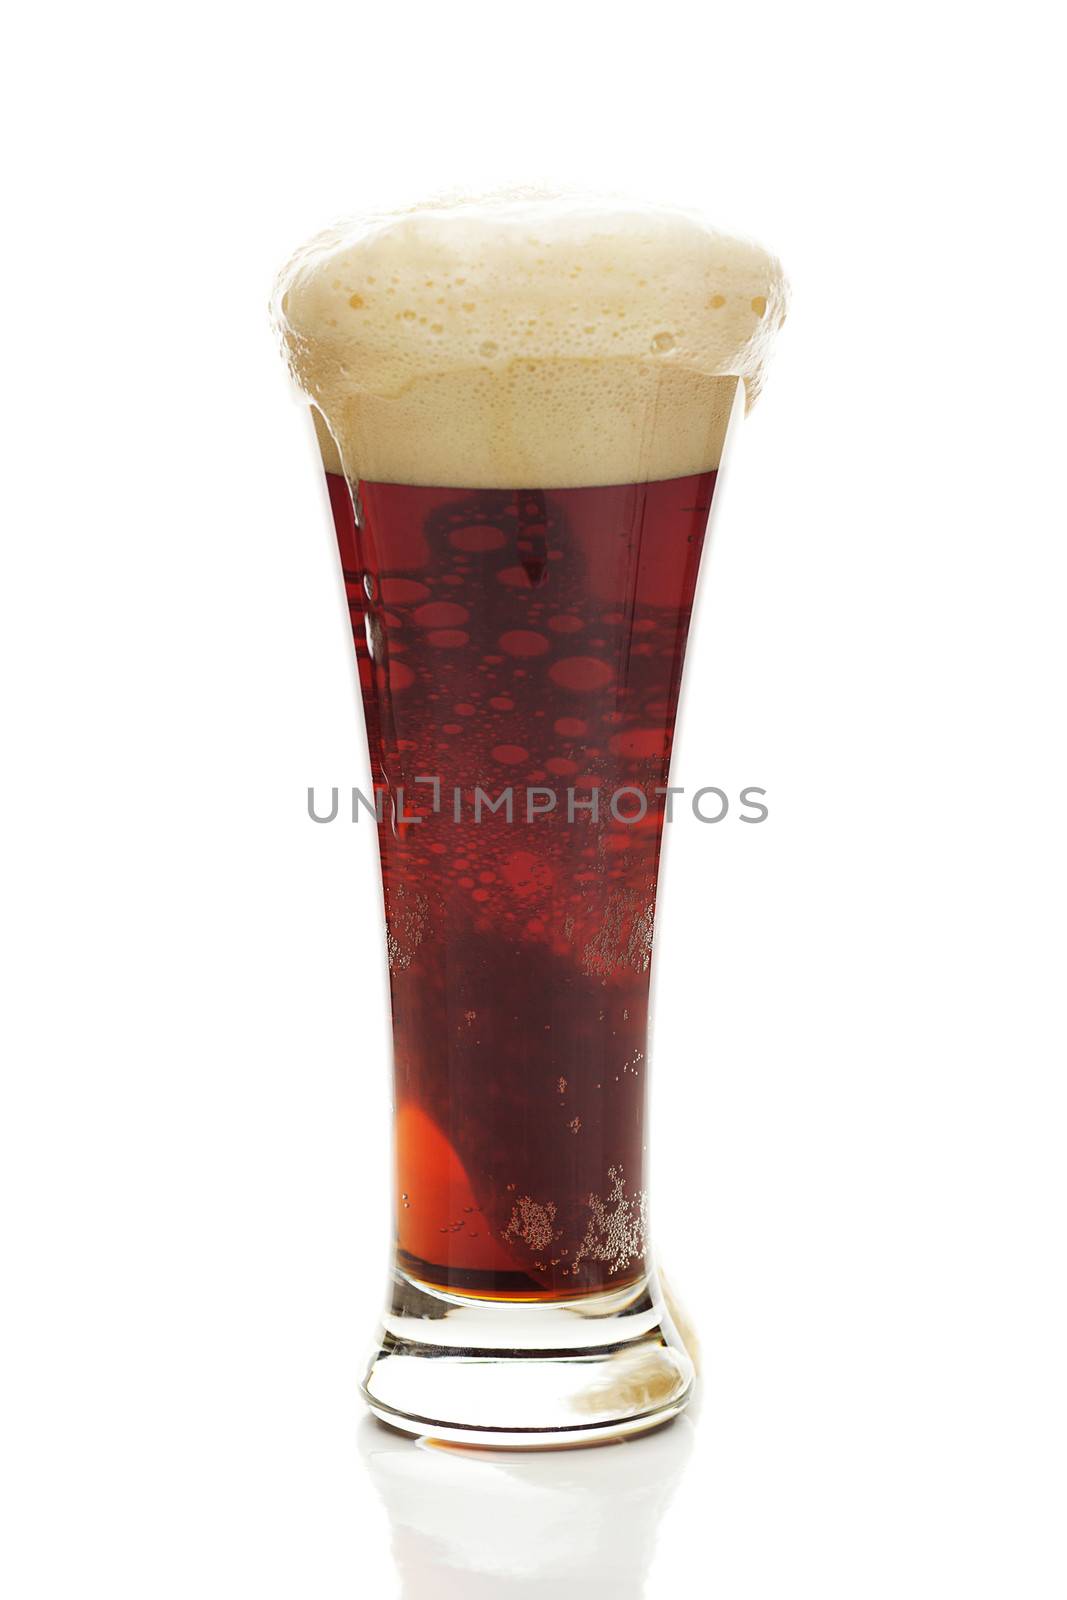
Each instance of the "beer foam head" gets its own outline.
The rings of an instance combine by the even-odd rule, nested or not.
[[[502,194],[476,200],[446,201],[355,221],[320,234],[299,252],[279,278],[273,308],[292,372],[314,408],[325,464],[356,479],[467,487],[543,487],[635,481],[678,476],[716,466],[739,383],[750,405],[759,392],[770,344],[786,313],[786,289],[779,263],[758,245],[720,233],[691,211],[586,197]]]

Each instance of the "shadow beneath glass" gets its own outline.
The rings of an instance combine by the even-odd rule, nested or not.
[[[596,1600],[638,1600],[644,1593],[660,1522],[686,1466],[693,1444],[693,1424],[684,1416],[656,1432],[630,1441],[591,1448],[536,1452],[474,1451],[405,1438],[367,1416],[360,1425],[359,1446],[367,1471],[388,1512],[403,1600]]]

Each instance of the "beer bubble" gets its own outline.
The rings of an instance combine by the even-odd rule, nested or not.
[[[603,687],[612,680],[613,674],[611,667],[605,661],[589,656],[576,656],[562,659],[553,663],[549,669],[549,677],[560,686],[575,691],[591,691]]]
[[[421,606],[412,613],[412,619],[419,627],[428,628],[456,627],[466,623],[470,614],[466,607],[452,602],[438,601]]]
[[[545,653],[550,649],[549,642],[542,634],[529,630],[512,630],[501,635],[497,641],[500,649],[510,655],[518,657],[535,657]]]
[[[383,602],[390,605],[411,603],[429,598],[430,590],[426,585],[415,580],[399,577],[383,577],[380,581],[380,595]]]
[[[394,691],[408,689],[415,681],[415,673],[402,662],[390,661],[387,667],[387,679],[389,687]]]

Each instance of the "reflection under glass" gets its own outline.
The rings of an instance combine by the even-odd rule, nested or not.
[[[393,1534],[393,1551],[403,1600],[539,1600],[637,1599],[644,1596],[661,1520],[681,1478],[692,1448],[694,1426],[686,1417],[642,1438],[591,1449],[526,1452],[481,1451],[403,1438],[368,1417],[358,1437],[368,1473],[387,1510]]]

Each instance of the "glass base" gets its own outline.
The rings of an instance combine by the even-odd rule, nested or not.
[[[541,1448],[592,1443],[628,1436],[660,1425],[678,1414],[692,1397],[694,1368],[672,1321],[654,1272],[630,1287],[580,1299],[552,1302],[505,1302],[476,1299],[431,1288],[396,1270],[392,1298],[362,1385],[363,1396],[378,1419],[406,1433],[485,1448]]]

